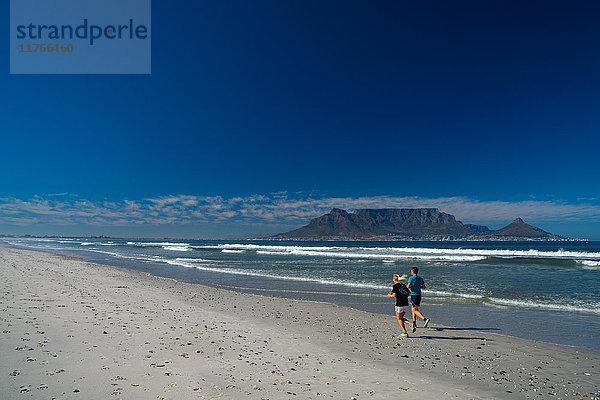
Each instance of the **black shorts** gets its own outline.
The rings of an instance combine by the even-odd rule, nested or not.
[[[421,295],[411,295],[410,298],[411,305],[416,307],[420,306],[421,300]]]

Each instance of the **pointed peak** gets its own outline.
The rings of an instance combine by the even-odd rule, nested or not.
[[[511,222],[513,223],[511,224],[525,224],[525,223],[522,218],[519,217],[517,218]]]

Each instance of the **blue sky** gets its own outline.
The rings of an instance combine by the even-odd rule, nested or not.
[[[401,1],[342,1],[152,2],[152,75],[8,75],[9,55],[7,40],[0,43],[5,73],[0,75],[0,233],[118,234],[128,236],[158,236],[217,237],[269,232],[300,226],[333,205],[344,208],[437,206],[466,222],[501,227],[520,215],[527,221],[557,233],[600,240],[600,134],[600,54],[597,50],[600,4],[595,2],[539,1],[517,2],[445,1],[421,3]],[[1,9],[8,16],[8,1]]]

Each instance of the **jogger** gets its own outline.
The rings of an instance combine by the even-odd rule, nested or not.
[[[430,320],[423,315],[419,310],[419,308],[421,301],[421,289],[427,289],[423,279],[418,274],[418,267],[411,267],[411,276],[408,280],[408,284],[407,286],[410,291],[410,300],[412,308],[412,322],[410,325],[412,332],[415,332],[417,327],[416,324],[416,317],[418,316],[424,321],[424,325],[425,329],[429,324]]]
[[[408,337],[408,333],[405,327],[405,322],[409,321],[404,317],[409,310],[409,306],[408,299],[409,291],[407,287],[401,281],[407,279],[406,274],[400,277],[398,274],[394,274],[393,277],[394,284],[392,290],[388,295],[388,297],[395,297],[396,299],[395,311],[398,322],[403,332],[400,336],[403,337]]]

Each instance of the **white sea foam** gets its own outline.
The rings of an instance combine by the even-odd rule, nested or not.
[[[62,247],[54,247],[50,245],[35,245],[27,244],[26,247],[24,248],[30,249],[34,249],[46,251],[51,250],[59,251],[63,251],[67,249],[68,248]],[[25,246],[24,244],[12,242],[6,242],[11,245],[18,246],[16,247]]]
[[[107,254],[113,256],[117,258],[126,259],[130,259],[148,262],[162,262],[166,260],[161,257],[157,256],[149,257],[129,256],[122,254],[113,252],[94,249],[90,249],[89,251],[97,252],[98,253]]]
[[[270,255],[284,255],[307,256],[315,256],[337,258],[366,259],[374,259],[391,262],[405,260],[415,260],[450,261],[477,261],[485,259],[485,257],[477,256],[472,256],[460,255],[462,256],[446,255],[400,254],[357,253],[351,253],[349,252],[345,253],[330,251],[321,251],[302,249],[289,249],[284,251],[260,250],[255,251],[257,254]]]
[[[595,304],[593,303],[586,306],[578,305],[571,305],[555,300],[546,302],[526,300],[520,300],[492,297],[488,297],[484,295],[461,293],[456,293],[445,291],[429,290],[426,292],[434,296],[453,297],[457,297],[480,300],[485,304],[492,306],[496,306],[498,305],[519,308],[534,308],[550,310],[570,311],[585,312],[589,313],[600,314],[600,304]]]
[[[585,260],[581,260],[580,263],[586,266],[591,267],[600,267],[600,261]]]
[[[285,276],[260,272],[255,272],[232,268],[219,268],[195,264],[183,261],[179,259],[164,260],[165,263],[189,268],[194,268],[201,270],[215,272],[238,275],[262,277],[307,282],[312,282],[326,284],[341,285],[351,287],[368,288],[380,290],[385,290],[390,288],[387,286],[368,283],[364,283],[327,279],[303,277],[291,276]]]
[[[427,290],[427,293],[429,293],[434,296],[444,296],[449,297],[453,296],[471,299],[481,299],[485,297],[482,295],[477,294],[459,293],[454,293],[446,291],[434,290]]]
[[[80,245],[85,246],[91,245],[95,245],[98,243],[88,242],[84,242],[80,243]]]
[[[189,243],[167,242],[132,242],[131,241],[127,242],[127,246],[128,245],[144,247],[155,247],[174,246],[190,246],[190,244]]]
[[[480,261],[489,257],[510,258],[540,258],[600,260],[600,252],[570,251],[563,250],[547,251],[533,249],[525,250],[483,249],[426,248],[412,247],[361,247],[317,246],[288,246],[245,244],[219,244],[221,249],[255,251],[261,254],[280,254],[353,258],[386,258],[436,260],[461,261]]]
[[[244,253],[245,251],[246,250],[236,249],[222,249],[221,252],[226,253]]]
[[[532,249],[526,250],[492,249],[481,249],[427,248],[410,248],[406,247],[402,248],[378,248],[373,248],[373,249],[396,252],[409,253],[423,253],[446,254],[463,254],[509,258],[519,257],[528,258],[552,258],[571,259],[579,257],[586,258],[596,258],[600,259],[600,252],[592,252],[572,251],[560,250],[552,251]]]
[[[507,306],[531,308],[536,308],[552,310],[585,312],[597,314],[600,314],[600,304],[591,304],[588,306],[579,306],[566,304],[563,302],[555,301],[541,302],[522,300],[505,299],[501,298],[489,297],[488,299],[493,303]]]
[[[164,248],[162,249],[173,251],[186,251],[191,250],[189,246],[181,245],[182,246],[176,245],[166,245],[161,247]]]
[[[219,244],[218,247],[221,248],[231,249],[254,250],[264,250],[279,251],[283,252],[287,251],[309,249],[313,249],[321,251],[332,251],[339,250],[341,251],[351,249],[359,249],[359,247],[355,248],[351,247],[329,246],[290,246],[268,245],[244,244],[239,244],[228,243],[224,244]]]

